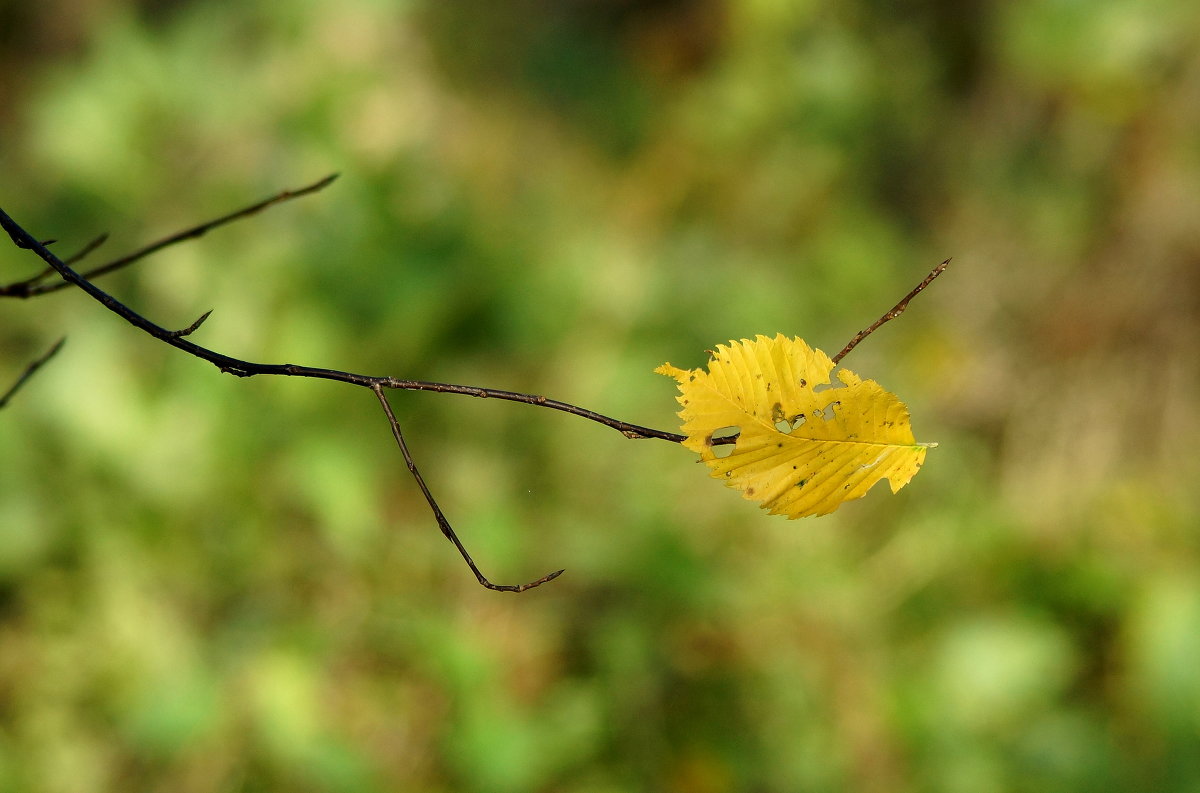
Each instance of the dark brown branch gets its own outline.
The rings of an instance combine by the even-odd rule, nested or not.
[[[837,355],[832,358],[832,362],[836,365],[863,340],[885,323],[898,317],[903,313],[912,299],[943,273],[952,259],[946,259],[937,266],[927,275],[925,279],[914,288],[898,303],[870,326],[856,334]]]
[[[560,576],[565,570],[560,569],[534,581],[521,585],[498,585],[493,583],[483,575],[458,537],[425,482],[417,467],[404,439],[400,426],[384,393],[382,384],[375,384],[370,387],[380,402],[390,425],[394,437],[400,449],[409,470],[423,494],[442,532],[455,546],[481,585],[495,591],[523,592],[548,582]]]
[[[337,178],[337,174],[331,174],[314,183],[295,190],[285,190],[257,203],[215,219],[168,236],[133,252],[115,259],[81,274],[83,278],[90,280],[127,266],[160,250],[187,240],[197,238],[218,227],[256,214],[273,205],[317,192],[330,184]],[[59,290],[68,286],[68,282],[62,281],[46,284],[38,283],[50,273],[44,272],[27,280],[0,286],[0,296],[27,298]],[[74,263],[103,243],[107,236],[102,236],[88,245],[79,253],[64,261],[68,264]]]
[[[17,392],[34,374],[41,367],[60,351],[66,340],[64,336],[58,340],[46,353],[28,365],[24,371],[7,391],[0,398],[0,409],[3,409]]]
[[[656,438],[680,443],[685,436],[618,420],[581,407],[539,395],[472,386],[400,379],[386,376],[377,376],[292,364],[266,364],[237,359],[201,346],[183,338],[184,334],[161,327],[114,298],[72,269],[36,240],[9,216],[0,209],[0,224],[20,248],[31,250],[57,271],[66,282],[77,286],[103,305],[149,335],[212,364],[224,372],[243,377],[258,375],[276,375],[318,378],[339,381],[370,388],[379,385],[386,388],[460,394],[481,398],[491,398],[540,406],[573,414],[613,428],[630,438]]]
[[[481,584],[491,589],[520,592],[546,583],[561,574],[560,570],[524,585],[495,585],[482,575],[447,521],[416,468],[390,407],[382,396],[382,388],[450,393],[520,402],[567,412],[616,429],[629,438],[657,438],[681,443],[685,436],[625,422],[570,404],[539,395],[462,385],[398,379],[290,364],[264,364],[233,358],[191,342],[184,337],[198,327],[207,314],[182,331],[172,331],[156,324],[116,299],[75,271],[12,219],[8,214],[0,209],[0,224],[19,248],[30,250],[61,275],[65,282],[76,286],[126,321],[155,338],[214,365],[221,371],[243,377],[258,375],[275,375],[309,377],[339,381],[369,388],[380,397],[397,442],[413,475],[426,498],[442,531],[456,546]]]

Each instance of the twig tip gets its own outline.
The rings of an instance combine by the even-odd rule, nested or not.
[[[209,309],[190,325],[183,329],[168,332],[167,335],[172,338],[178,338],[190,335],[202,325],[212,313],[214,309]]]
[[[515,588],[516,593],[524,592],[537,587],[554,580],[560,576],[565,572],[565,568],[551,573],[537,580]]]

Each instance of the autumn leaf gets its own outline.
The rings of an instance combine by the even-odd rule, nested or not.
[[[907,406],[872,380],[864,380],[846,369],[838,370],[841,387],[828,387],[835,364],[823,351],[811,348],[801,339],[780,335],[720,345],[705,369],[683,370],[666,363],[654,371],[678,380],[685,447],[697,452],[716,477],[771,512],[793,518],[831,513],[845,501],[861,498],[877,482],[887,477],[893,494],[910,481],[923,463],[928,445],[914,442]],[[736,434],[738,439],[728,454],[729,445],[714,444],[714,439]]]

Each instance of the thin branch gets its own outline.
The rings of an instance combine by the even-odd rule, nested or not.
[[[240,219],[254,215],[273,205],[317,192],[330,184],[337,178],[337,174],[331,174],[312,184],[293,190],[285,190],[259,202],[223,216],[168,236],[133,252],[115,259],[81,274],[83,278],[90,280],[127,266],[160,250],[187,240],[197,238],[216,228]],[[68,282],[38,283],[49,273],[43,272],[30,279],[0,286],[0,297],[28,298],[66,288]],[[86,246],[81,252],[66,260],[66,264],[73,264],[103,242],[106,237],[101,237]]]
[[[441,511],[416,467],[393,413],[382,395],[382,388],[450,393],[520,402],[567,412],[616,429],[629,438],[656,438],[677,442],[684,440],[684,436],[622,421],[570,404],[539,395],[462,385],[399,379],[289,364],[263,364],[234,358],[191,342],[184,337],[199,326],[207,314],[182,331],[172,331],[158,325],[127,306],[72,269],[0,209],[0,223],[18,248],[30,250],[61,275],[65,282],[76,286],[126,321],[155,338],[214,365],[221,371],[239,376],[270,375],[309,377],[333,380],[369,388],[380,397],[394,435],[409,468],[426,498],[443,533],[453,542],[481,584],[490,589],[521,592],[559,577],[561,570],[520,586],[492,584],[478,569]]]
[[[0,398],[0,409],[6,407],[10,400],[17,392],[34,374],[40,368],[60,351],[67,338],[63,337],[58,340],[46,353],[28,365],[24,371],[7,391]]]
[[[339,381],[370,388],[379,385],[386,388],[459,394],[482,398],[491,398],[540,406],[573,414],[610,427],[630,438],[655,438],[680,443],[685,436],[621,421],[575,405],[539,395],[473,386],[401,379],[387,376],[377,376],[292,364],[265,364],[238,359],[201,346],[183,338],[181,334],[158,325],[114,298],[71,268],[35,239],[1,209],[0,224],[8,233],[18,247],[32,251],[59,273],[67,283],[74,284],[110,310],[149,335],[212,364],[222,371],[238,376],[271,375],[310,377]]]
[[[952,259],[947,259],[938,265],[914,288],[898,303],[875,322],[867,328],[862,330],[853,337],[838,354],[831,359],[833,363],[837,364],[862,341],[885,323],[898,317],[905,311],[910,301],[933,282],[947,267]]]
[[[76,253],[66,259],[65,262],[72,265],[76,264],[105,243],[109,237],[108,233],[102,233],[90,241]],[[45,272],[47,276],[55,273],[52,269],[48,268]]]
[[[521,585],[496,585],[484,576],[456,534],[425,482],[417,467],[404,439],[400,426],[384,393],[382,384],[375,384],[370,387],[380,402],[390,425],[394,437],[400,449],[409,470],[423,494],[442,532],[455,546],[481,585],[495,591],[523,592],[548,582],[560,576],[565,570],[560,569],[534,581]]]

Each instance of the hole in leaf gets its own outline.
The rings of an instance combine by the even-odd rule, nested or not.
[[[776,402],[772,409],[772,418],[776,428],[780,433],[787,434],[791,433],[793,429],[803,424],[804,420],[803,414],[788,417],[784,414],[781,403]]]
[[[712,447],[714,456],[718,458],[724,458],[729,456],[733,451],[734,447],[734,443],[716,444],[713,442],[719,439],[730,438],[739,434],[740,430],[739,426],[727,426],[714,431],[709,437],[709,445]]]

